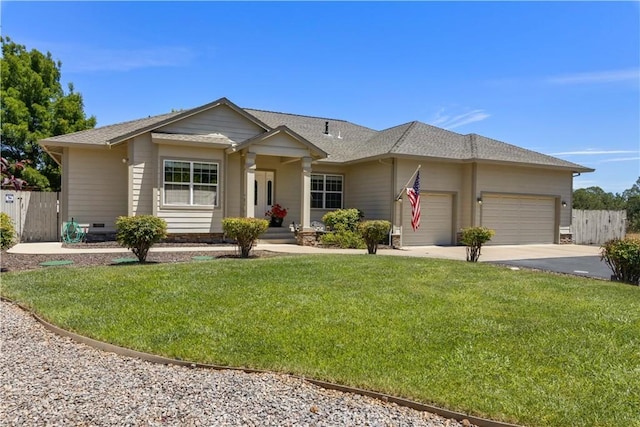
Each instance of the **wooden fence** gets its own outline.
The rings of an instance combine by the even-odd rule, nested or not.
[[[23,191],[1,190],[1,201],[2,211],[10,216],[13,222],[19,242],[40,242],[59,241],[58,198],[58,193],[54,192],[35,192]]]
[[[626,234],[626,211],[588,210],[580,210],[574,209],[572,212],[572,228],[573,240],[575,244],[596,245],[600,245],[614,238],[624,238]]]

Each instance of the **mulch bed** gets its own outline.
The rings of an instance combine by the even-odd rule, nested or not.
[[[111,253],[86,253],[53,255],[49,254],[14,254],[2,251],[0,255],[0,265],[3,272],[10,271],[19,271],[49,268],[39,265],[44,262],[57,261],[72,261],[72,264],[65,265],[55,268],[67,268],[110,265],[115,266],[123,265],[113,261],[124,258],[135,258],[131,252]],[[232,249],[228,251],[156,252],[149,252],[146,263],[198,262],[193,257],[232,258],[240,258],[236,250]],[[74,245],[73,248],[92,248],[121,247],[114,243],[103,243]],[[252,251],[252,258],[263,258],[283,255],[272,251]],[[189,244],[159,244],[153,246],[156,247],[204,246]]]

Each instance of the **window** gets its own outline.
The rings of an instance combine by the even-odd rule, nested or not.
[[[334,209],[342,209],[343,182],[343,177],[340,175],[312,174],[311,177],[311,208]]]
[[[169,205],[208,206],[213,206],[217,205],[218,174],[218,164],[212,163],[186,161],[164,160],[164,204]]]

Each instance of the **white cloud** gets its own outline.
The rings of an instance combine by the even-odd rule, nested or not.
[[[587,149],[587,150],[576,151],[562,152],[549,154],[553,156],[578,155],[596,155],[619,154],[631,154],[638,153],[638,151],[628,150],[594,150]]]
[[[578,73],[555,76],[550,77],[545,80],[547,83],[564,85],[575,84],[606,83],[611,83],[629,81],[640,82],[640,69],[635,68],[633,69],[611,70],[606,71]]]
[[[619,158],[605,159],[598,162],[599,163],[619,162],[632,161],[636,161],[640,160],[640,157],[626,157],[622,158]]]
[[[195,55],[190,48],[171,46],[142,49],[92,49],[79,46],[64,64],[66,71],[75,72],[106,71],[130,71],[136,69],[162,67],[173,67],[186,65],[192,61]]]
[[[448,114],[444,114],[446,109],[442,107],[436,114],[434,118],[431,122],[432,125],[441,127],[447,129],[451,129],[462,126],[467,124],[484,120],[491,116],[488,114],[483,111],[485,110],[477,109],[452,116]]]

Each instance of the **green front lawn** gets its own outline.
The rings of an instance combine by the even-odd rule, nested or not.
[[[362,255],[314,255],[242,260],[224,259],[198,263],[82,268],[57,268],[2,275],[2,294],[33,308],[40,315],[59,326],[106,342],[180,359],[293,373],[383,392],[494,419],[534,426],[640,426],[640,288],[628,285],[455,261]]]

